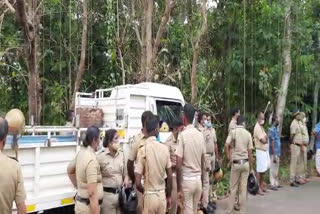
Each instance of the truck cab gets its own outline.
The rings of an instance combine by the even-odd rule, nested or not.
[[[129,148],[129,143],[134,136],[140,132],[142,127],[141,120],[141,116],[144,111],[148,110],[159,116],[160,120],[167,123],[170,128],[171,124],[175,117],[180,116],[185,102],[181,92],[177,87],[154,83],[146,82],[138,84],[118,86],[114,88],[106,89],[99,89],[92,93],[77,93],[75,103],[75,114],[81,116],[78,112],[80,108],[97,109],[101,109],[103,113],[103,127],[118,129],[121,137],[125,154],[128,154]],[[160,138],[161,142],[164,142],[171,132],[160,132]]]

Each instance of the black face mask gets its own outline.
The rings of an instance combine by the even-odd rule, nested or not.
[[[279,126],[279,122],[277,120],[274,125],[277,127]]]

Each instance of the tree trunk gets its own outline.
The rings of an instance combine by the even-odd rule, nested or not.
[[[283,54],[284,64],[284,70],[282,78],[280,90],[276,109],[276,113],[280,121],[280,135],[282,131],[283,117],[284,111],[286,104],[286,100],[291,73],[292,66],[291,55],[291,42],[292,44],[291,37],[292,30],[291,27],[291,6],[292,2],[291,0],[287,0],[285,3],[285,16],[284,33],[285,31],[284,40]]]
[[[16,14],[24,35],[24,39],[25,43],[24,47],[25,57],[27,62],[28,72],[28,105],[29,109],[28,113],[29,123],[33,120],[34,124],[36,125],[40,124],[41,114],[41,85],[38,68],[38,55],[39,51],[38,47],[39,37],[37,32],[40,21],[36,9],[38,5],[38,1],[29,1],[27,7],[24,0],[17,0],[16,3],[17,7]]]
[[[197,85],[196,76],[198,60],[198,57],[200,49],[200,41],[203,35],[206,33],[207,29],[207,7],[206,9],[207,4],[207,0],[202,0],[201,3],[201,9],[202,21],[202,25],[197,37],[195,38],[195,42],[193,46],[193,56],[192,60],[191,77],[191,103],[195,103],[197,95]]]
[[[152,71],[152,22],[153,8],[154,0],[145,0],[145,34],[146,38],[145,36],[146,60],[146,69],[145,80],[148,81],[152,81],[152,76],[153,78]]]
[[[319,88],[319,83],[317,80],[315,85],[314,92],[314,98],[313,109],[312,126],[314,128],[317,122],[318,112],[318,104]],[[312,133],[311,137],[310,146],[309,144],[309,149],[313,150],[314,147],[315,137]]]
[[[75,102],[76,94],[79,90],[83,79],[83,75],[85,71],[86,52],[87,40],[87,29],[88,19],[87,4],[87,0],[83,0],[83,5],[82,23],[83,29],[82,29],[81,48],[80,60],[79,63],[78,70],[75,81],[73,94],[70,107],[69,109],[72,110],[74,110],[75,106]]]

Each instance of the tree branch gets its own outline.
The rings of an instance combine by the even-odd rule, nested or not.
[[[153,52],[153,57],[152,55],[153,61],[154,62],[155,62],[157,57],[159,47],[161,39],[163,35],[169,21],[171,12],[174,6],[174,0],[166,0],[166,5],[164,13],[161,19],[161,22],[157,32],[156,37],[154,41]]]
[[[12,3],[11,5],[8,0],[4,0],[4,3],[10,11],[11,13],[15,13],[15,10],[13,6],[12,7]]]
[[[142,46],[143,48],[143,43],[141,39],[140,32],[139,34],[138,26],[135,20],[135,0],[133,0],[131,1],[132,13],[133,25],[136,35],[138,42],[141,48]]]

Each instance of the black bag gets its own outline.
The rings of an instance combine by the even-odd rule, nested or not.
[[[250,173],[248,178],[248,182],[247,187],[249,193],[253,195],[256,195],[258,193],[259,189],[258,181],[256,177],[253,173]]]
[[[120,207],[123,213],[130,214],[136,214],[137,200],[137,195],[134,189],[132,188],[128,188],[122,187],[120,192],[119,195],[119,201]]]

